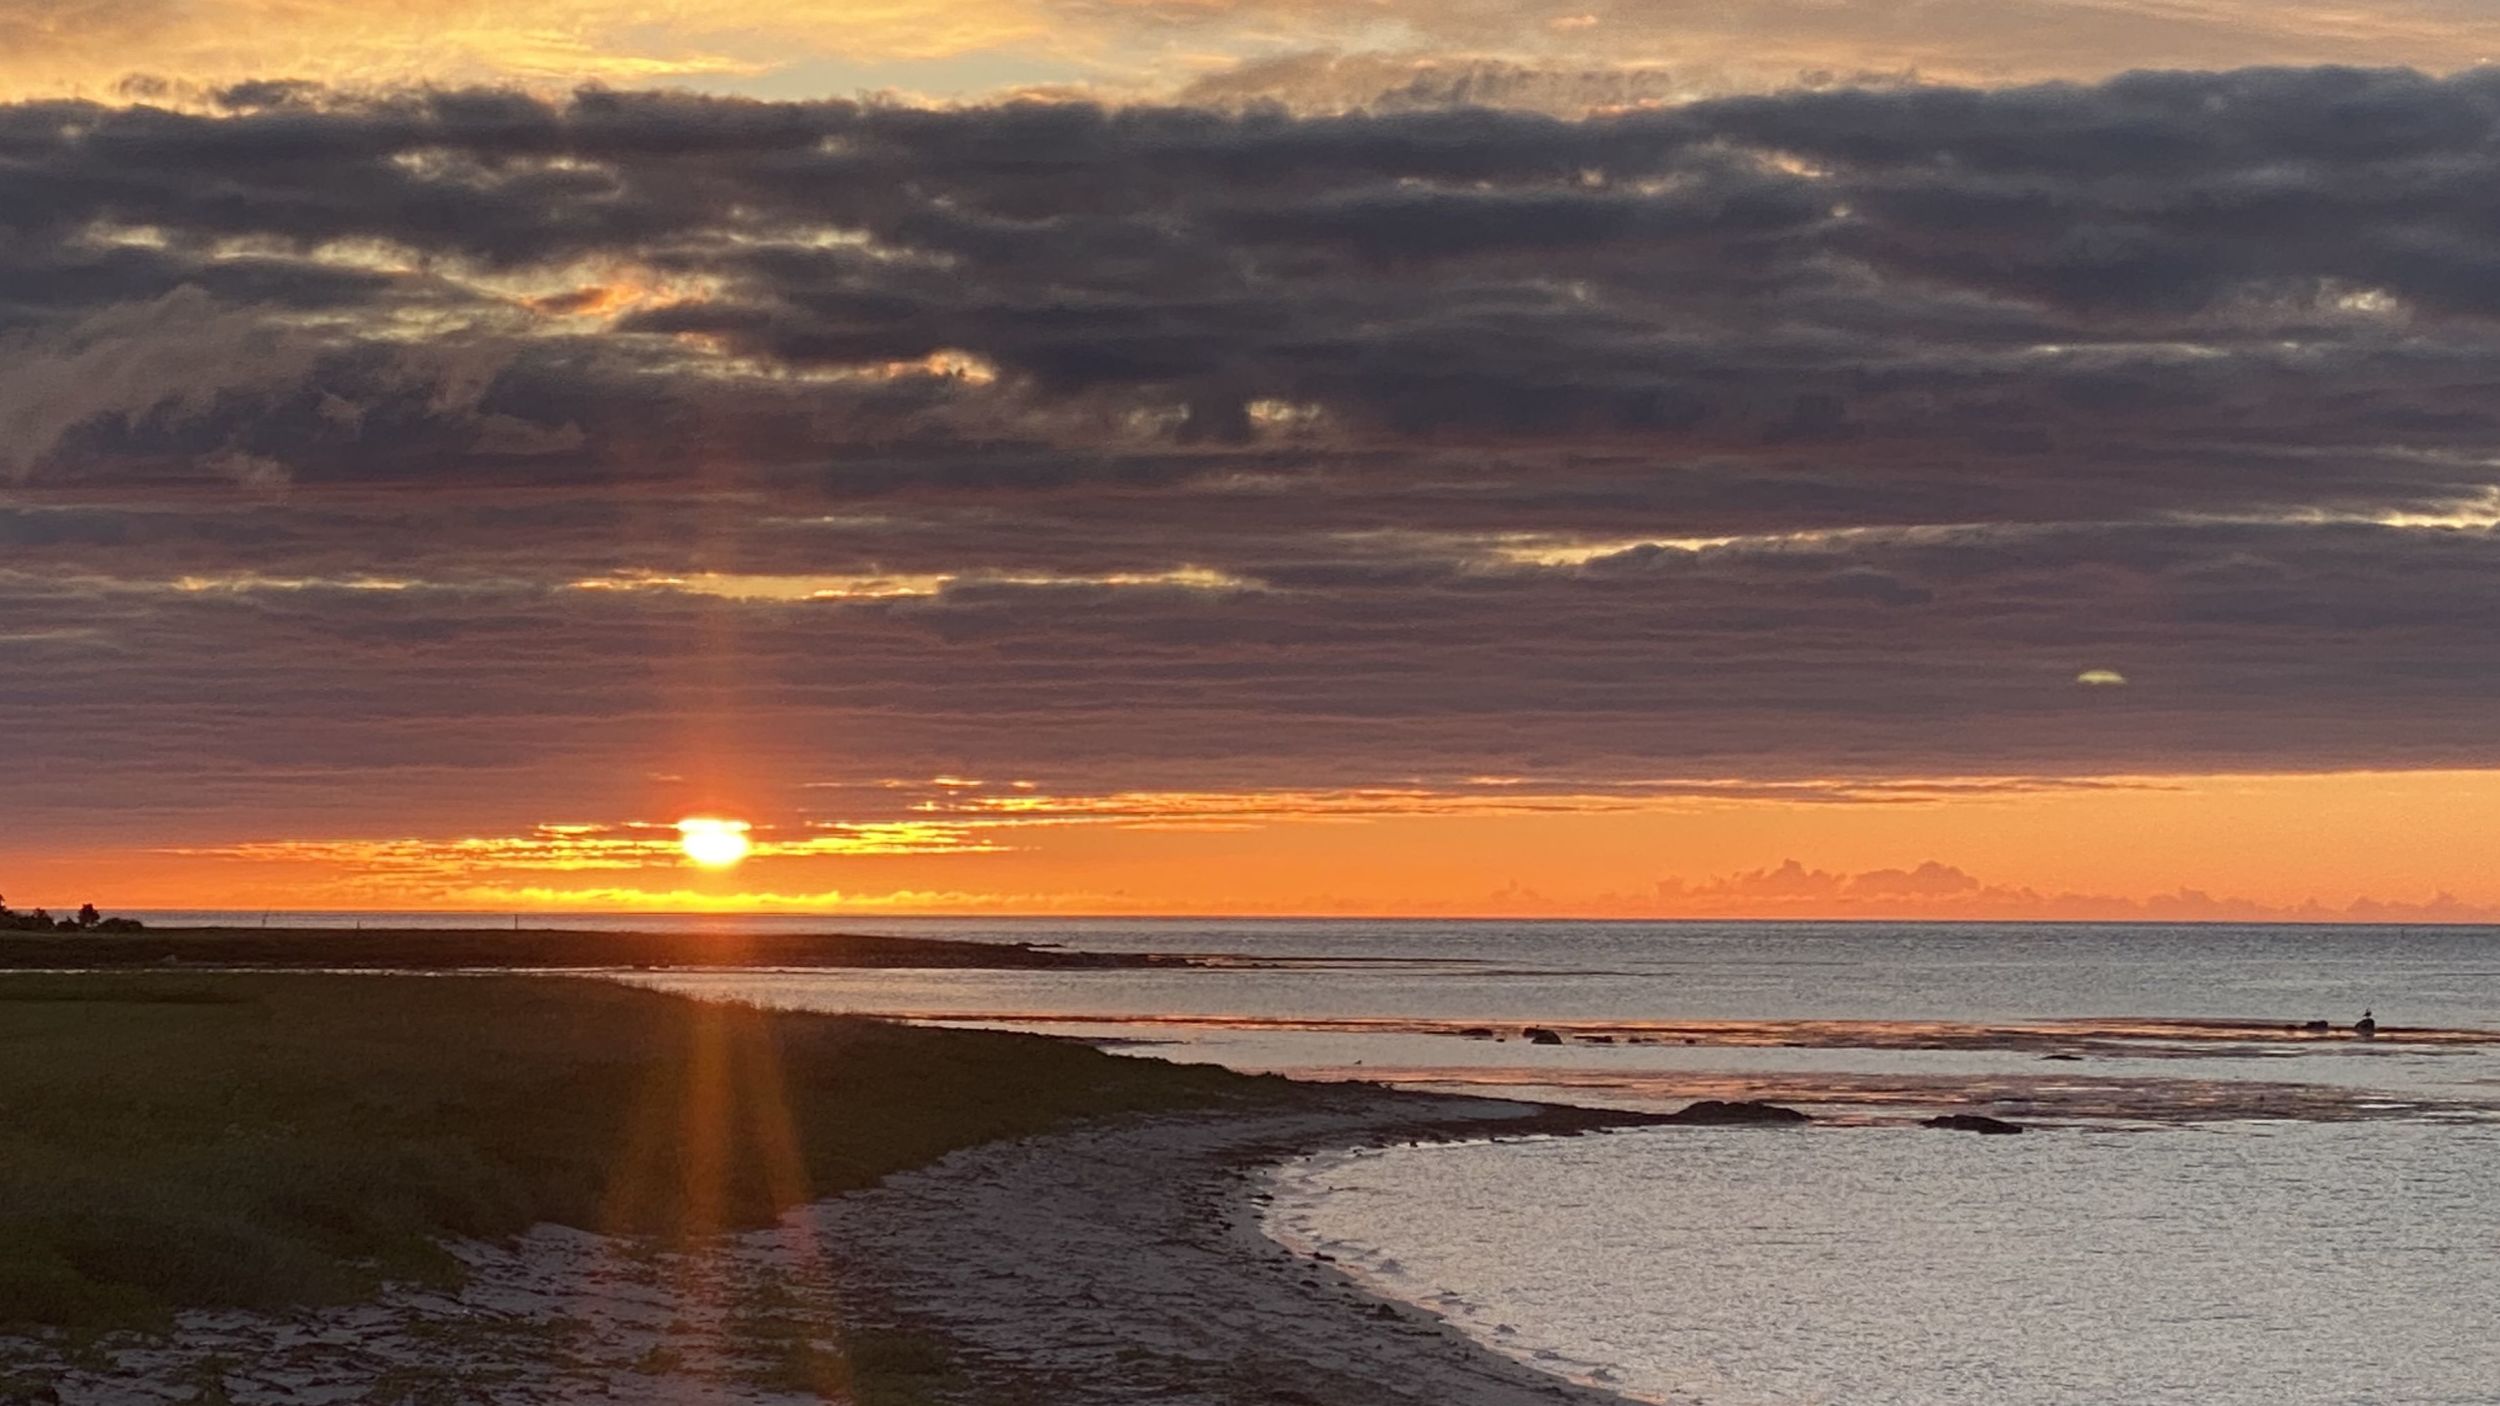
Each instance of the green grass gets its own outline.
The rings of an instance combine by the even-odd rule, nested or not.
[[[974,1143],[1033,1133],[1079,1117],[1278,1097],[1279,1082],[1112,1056],[1064,1041],[712,1005],[602,982],[553,978],[101,973],[0,978],[0,1323],[92,1330],[162,1325],[178,1307],[272,1307],[354,1299],[385,1278],[450,1276],[444,1236],[506,1236],[541,1220],[602,1231],[681,1237],[763,1224],[795,1202],[855,1188]]]

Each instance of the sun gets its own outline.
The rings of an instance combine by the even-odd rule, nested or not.
[[[745,821],[705,817],[689,817],[679,821],[676,826],[681,836],[681,848],[688,859],[698,866],[714,869],[734,867],[749,854],[751,846],[748,834],[751,827]]]

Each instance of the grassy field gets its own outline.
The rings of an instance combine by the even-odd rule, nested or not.
[[[503,976],[130,973],[0,976],[0,1322],[88,1329],[158,1325],[181,1306],[269,1307],[355,1298],[384,1278],[449,1275],[441,1237],[506,1235],[538,1222],[676,1238],[765,1223],[788,1205],[867,1184],[969,1144],[1031,1133],[1082,1116],[1284,1097],[1282,1082],[1114,1056],[1042,1037],[913,1028],[707,1004],[592,980]]]

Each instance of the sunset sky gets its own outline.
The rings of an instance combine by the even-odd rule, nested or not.
[[[0,893],[14,906],[1025,912],[2500,919],[2500,69],[2500,0],[2320,5],[2199,0],[1567,0],[861,0],[343,5],[310,0],[0,0]],[[692,864],[677,825],[689,815],[746,822],[743,863]]]

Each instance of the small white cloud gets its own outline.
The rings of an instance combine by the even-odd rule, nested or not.
[[[2094,687],[2107,687],[2124,686],[2129,682],[2123,674],[2115,670],[2103,668],[2094,668],[2085,670],[2076,675],[2075,682],[2080,685]]]
[[[247,491],[272,495],[284,494],[291,482],[291,472],[283,462],[270,457],[252,454],[238,449],[230,449],[205,459],[206,466],[228,478]]]

